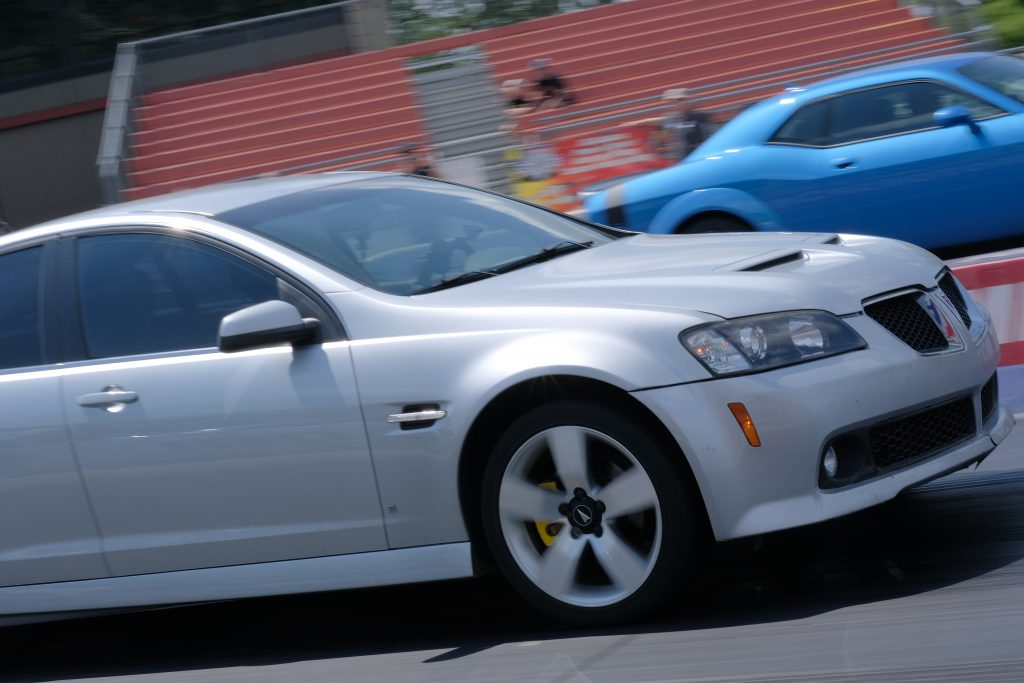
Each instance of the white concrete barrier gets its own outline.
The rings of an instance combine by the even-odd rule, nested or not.
[[[956,276],[972,294],[976,301],[986,307],[992,315],[994,326],[1001,344],[1001,365],[1006,366],[1024,365],[1024,248],[1001,252],[951,261],[948,264]]]

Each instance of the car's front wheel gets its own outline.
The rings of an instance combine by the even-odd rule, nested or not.
[[[485,471],[482,516],[487,539],[499,568],[517,590],[536,607],[557,619],[589,625],[613,623],[638,618],[660,605],[683,584],[701,555],[699,513],[695,491],[678,451],[618,411],[595,404],[565,401],[537,407],[511,424],[499,440]]]

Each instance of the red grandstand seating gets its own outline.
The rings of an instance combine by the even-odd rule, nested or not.
[[[607,115],[648,109],[665,87],[695,87],[716,108],[742,105],[768,96],[782,79],[808,81],[832,69],[957,48],[959,43],[897,5],[897,0],[691,0],[634,0],[492,29],[378,51],[319,60],[258,73],[177,87],[147,94],[136,111],[137,124],[128,161],[129,197],[140,197],[186,187],[312,165],[325,169],[393,165],[397,158],[393,148],[403,142],[426,139],[405,59],[468,45],[482,46],[498,79],[526,76],[527,64],[533,57],[549,57],[580,100],[574,107],[528,116],[525,125],[544,127],[572,123],[572,133],[607,127]],[[765,73],[791,68],[784,78]],[[811,65],[835,58],[835,66]]]
[[[842,5],[838,3],[816,3],[815,17],[830,20],[802,26],[807,17],[803,14],[786,15],[785,8],[806,10],[808,3],[800,1],[770,5],[774,19],[763,18],[764,3],[753,5],[746,0],[730,4],[763,8],[736,18],[726,30],[719,26],[711,31],[711,41],[702,40],[710,36],[698,33],[676,42],[679,50],[666,54],[662,46],[643,43],[632,51],[632,58],[627,62],[600,55],[580,62],[578,69],[560,58],[557,51],[550,54],[564,73],[570,74],[575,91],[586,109],[658,94],[664,88],[681,86],[702,87],[776,70],[883,49],[899,49],[909,44],[942,37],[942,33],[919,19],[915,19],[885,0],[850,3],[871,13],[851,18],[825,14],[820,7],[825,4]],[[892,56],[882,55],[866,61],[874,61]]]

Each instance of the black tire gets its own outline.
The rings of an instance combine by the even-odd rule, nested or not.
[[[681,227],[679,234],[697,234],[743,232],[750,232],[751,228],[748,224],[738,219],[729,216],[719,215],[714,215],[695,219]]]
[[[662,441],[621,411],[591,403],[569,400],[538,406],[514,421],[499,438],[484,471],[481,510],[484,532],[497,566],[514,588],[533,606],[557,620],[588,626],[605,625],[635,620],[668,603],[685,586],[705,555],[704,512],[696,487],[677,447]],[[562,474],[555,473],[556,483],[537,484],[562,501],[558,519],[563,526],[547,545],[527,542],[533,522],[522,522],[501,498],[503,484],[507,493],[523,483],[528,485],[544,478],[544,457],[555,463],[555,434],[581,435],[583,461],[590,463],[588,481],[606,477],[603,484],[591,486],[594,498],[580,498],[565,490]],[[575,563],[571,579],[571,588],[557,595],[544,589],[526,571],[544,572],[545,558],[558,560],[567,567]],[[613,516],[611,507],[630,497],[612,493],[612,484],[640,480],[647,478],[635,500],[648,500],[653,486],[655,508]],[[590,532],[570,521],[582,503],[597,505],[596,526]],[[559,560],[562,551],[546,554],[559,541],[562,549],[585,544],[577,560]],[[624,545],[636,556],[613,571],[605,570],[623,556]],[[514,474],[532,461],[529,481]],[[638,557],[647,574],[635,573]],[[599,500],[603,492],[608,495],[609,509]],[[638,581],[617,581],[615,577],[627,576]],[[601,585],[601,573],[609,585]]]

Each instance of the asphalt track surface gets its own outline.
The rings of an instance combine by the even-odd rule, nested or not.
[[[703,577],[660,615],[641,624],[607,630],[587,630],[551,623],[524,606],[499,579],[490,578],[415,586],[235,602],[0,629],[0,681],[107,680],[126,681],[435,682],[534,681],[547,683],[699,681],[826,683],[879,682],[1024,682],[1024,425],[979,468],[937,480],[882,507],[823,524],[716,547]]]

